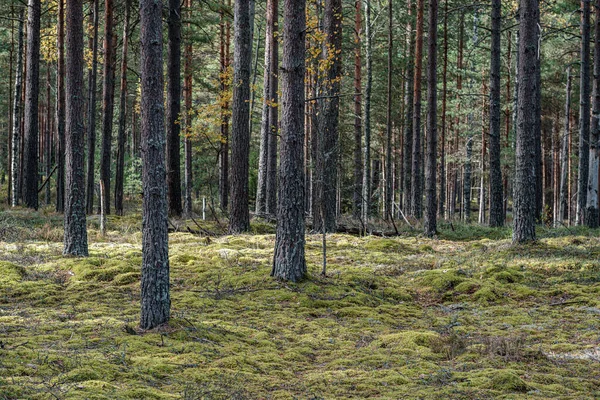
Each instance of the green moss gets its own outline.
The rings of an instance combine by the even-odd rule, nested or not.
[[[529,387],[524,380],[519,377],[515,372],[508,370],[499,370],[494,373],[491,378],[490,385],[491,389],[503,392],[527,392],[529,389]]]
[[[440,293],[445,292],[454,288],[465,280],[464,274],[460,273],[456,270],[452,269],[446,269],[442,270],[433,270],[424,272],[421,281],[423,285],[428,286]]]

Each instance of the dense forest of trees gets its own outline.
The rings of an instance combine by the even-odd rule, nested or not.
[[[168,218],[190,217],[204,206],[210,219],[227,219],[229,233],[249,232],[251,217],[277,220],[277,231],[272,276],[296,282],[305,276],[304,232],[329,233],[355,226],[358,233],[385,232],[404,223],[434,238],[442,221],[459,221],[499,227],[512,223],[514,243],[536,240],[535,225],[561,226],[577,224],[597,228],[600,221],[598,199],[600,119],[600,2],[512,0],[470,3],[462,0],[414,0],[385,2],[370,0],[275,0],[141,1],[125,0],[5,0],[0,6],[0,63],[5,72],[0,78],[0,183],[10,206],[37,209],[44,205],[64,214],[64,254],[87,256],[86,214],[134,213],[142,202],[144,260],[142,278],[142,328],[151,328],[169,319]]]

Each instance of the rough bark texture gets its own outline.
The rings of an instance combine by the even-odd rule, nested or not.
[[[268,0],[267,7],[264,60],[264,72],[263,97],[259,159],[256,202],[255,211],[257,215],[264,215],[267,211],[267,199],[268,195],[267,182],[269,178],[269,146],[272,133],[272,125],[270,121],[270,112],[275,103],[272,97],[271,83],[273,75],[277,73],[277,64],[273,70],[272,60],[275,55],[273,50],[276,45],[277,39],[274,33],[276,32],[277,8],[278,0]]]
[[[24,118],[23,190],[23,199],[26,207],[36,209],[38,208],[38,129],[39,125],[38,116],[39,88],[40,34],[40,19],[41,9],[40,0],[29,0],[28,7],[27,44],[26,87]]]
[[[353,215],[356,219],[361,217],[363,168],[362,159],[362,106],[361,102],[362,82],[361,42],[361,38],[360,33],[362,29],[361,25],[361,0],[355,0],[355,17],[354,46],[354,172],[353,203]]]
[[[314,183],[316,192],[314,197],[315,201],[312,208],[313,213],[313,230],[323,232],[323,227],[326,232],[336,232],[336,202],[338,151],[339,100],[341,73],[342,15],[342,5],[341,0],[325,0],[323,19],[323,32],[327,36],[323,46],[322,57],[327,66],[326,76],[322,84],[322,98],[317,101],[320,109],[320,126],[317,133],[318,143],[316,155],[315,172],[317,178]]]
[[[64,9],[64,0],[59,0],[58,5],[57,44],[58,57],[57,64],[57,101],[56,105],[57,121],[57,134],[58,138],[57,145],[57,155],[56,159],[57,165],[57,182],[56,211],[60,213],[64,211],[65,177],[65,120],[66,116],[65,103],[65,64],[64,45],[65,25],[64,18],[65,14]]]
[[[430,0],[429,5],[428,60],[428,68],[427,72],[428,86],[428,103],[427,126],[427,154],[425,180],[425,188],[426,202],[424,224],[424,234],[429,237],[435,236],[437,229],[436,177],[437,155],[437,34],[438,0]]]
[[[95,162],[96,140],[96,111],[97,77],[98,55],[98,36],[99,14],[99,0],[93,0],[93,34],[91,46],[92,54],[92,64],[91,68],[88,72],[88,112],[87,143],[87,168],[86,191],[86,210],[89,214],[93,213],[95,180]]]
[[[85,151],[84,142],[85,129],[84,122],[84,80],[83,71],[84,67],[83,44],[83,0],[67,0],[66,9],[66,123],[66,187],[64,221],[64,248],[63,255],[88,256],[88,249],[86,225],[85,194],[84,163],[84,155]]]
[[[589,155],[590,123],[590,44],[590,0],[583,0],[581,3],[581,50],[580,57],[581,61],[580,82],[579,139],[579,161],[578,168],[577,191],[576,225],[584,224],[584,211],[586,206],[587,188],[589,169]]]
[[[192,42],[191,38],[187,38],[184,53],[185,57],[184,72],[184,93],[185,115],[184,121],[186,131],[184,137],[185,167],[184,177],[185,181],[184,208],[185,214],[189,216],[192,212],[192,187],[193,183],[192,160],[192,144],[190,136],[191,130],[192,95],[193,78],[192,75],[192,59],[193,55]],[[186,6],[188,10],[188,19],[191,15],[192,0],[186,0]],[[190,28],[190,23],[188,23],[188,31]]]
[[[384,213],[384,219],[389,220],[393,219],[393,190],[392,167],[392,105],[393,101],[392,96],[393,54],[393,2],[389,0],[388,5],[388,29],[387,80],[387,97],[386,120],[386,138],[385,171],[385,190]]]
[[[219,190],[220,206],[223,211],[228,210],[229,200],[229,112],[229,102],[221,100],[221,124],[220,128],[221,134],[221,142],[219,156]],[[223,94],[228,88],[226,76],[229,72],[230,52],[229,53],[230,31],[230,22],[225,20],[224,10],[221,10],[220,15],[220,90]],[[230,0],[226,1],[230,5]],[[224,6],[225,2],[221,5]]]
[[[364,133],[363,187],[362,200],[362,219],[366,225],[371,212],[371,197],[372,193],[371,182],[371,105],[372,83],[372,44],[371,21],[371,0],[365,0],[365,17],[366,57],[366,67],[367,81],[365,87]]]
[[[105,211],[107,215],[110,214],[110,200],[111,160],[112,132],[113,123],[114,105],[114,89],[115,83],[114,58],[115,48],[113,36],[113,26],[114,22],[113,13],[113,0],[105,0],[105,21],[104,44],[103,99],[103,111],[102,118],[103,120],[100,171],[100,179],[104,185],[104,192],[103,192]]]
[[[115,179],[115,213],[118,215],[123,215],[123,196],[125,157],[126,126],[127,110],[127,71],[128,41],[129,37],[128,33],[129,27],[130,8],[129,4],[130,0],[126,0],[125,7],[125,16],[123,30],[123,38],[121,62],[120,100],[119,111],[119,123],[117,141],[117,153]]]
[[[442,86],[442,111],[440,131],[441,131],[440,146],[439,186],[440,186],[440,191],[438,199],[438,215],[441,219],[445,217],[446,184],[446,162],[445,158],[446,152],[447,101],[447,75],[448,53],[448,0],[445,0],[444,5],[444,13],[443,36],[444,43],[443,46],[443,59]]]
[[[234,234],[248,231],[250,226],[249,219],[249,206],[248,185],[250,136],[249,127],[250,72],[251,66],[251,47],[249,5],[249,0],[236,0],[234,10],[234,70],[232,108],[231,162],[230,189],[230,208],[229,231]]]
[[[537,65],[537,39],[539,7],[538,0],[521,0],[520,13],[519,42],[519,64],[518,73],[519,79],[516,140],[516,156],[514,190],[514,201],[513,212],[514,216],[513,243],[520,243],[535,240],[535,202],[536,198],[535,187],[535,132],[536,126],[535,105],[537,87],[536,71]]]
[[[490,105],[489,111],[490,137],[489,141],[490,153],[490,226],[495,227],[500,227],[504,225],[503,199],[503,187],[500,152],[501,152],[500,141],[501,107],[500,96],[501,84],[500,80],[501,68],[501,0],[492,0],[492,25],[490,73]]]
[[[409,61],[406,68],[405,95],[404,101],[405,105],[405,122],[403,144],[403,164],[402,193],[403,191],[402,207],[405,213],[411,213],[411,204],[412,188],[411,184],[412,156],[413,128],[413,122],[414,68],[414,64]],[[407,40],[408,54],[412,55],[414,52],[413,27],[412,19],[413,3],[409,0],[408,8],[409,20],[406,27],[407,33]]]
[[[413,104],[413,129],[411,179],[411,205],[410,214],[416,218],[421,218],[422,214],[422,199],[421,176],[421,91],[423,49],[423,26],[424,0],[417,0],[417,16],[416,25],[414,69]]]
[[[166,156],[167,170],[168,202],[169,214],[175,216],[181,216],[182,212],[181,180],[180,165],[180,129],[181,125],[179,120],[181,108],[181,0],[169,0],[168,33],[167,76],[168,74],[167,91],[167,108],[166,112],[167,124],[167,145]]]
[[[143,255],[141,285],[141,313],[140,328],[151,329],[169,321],[170,312],[168,237],[168,219],[165,157],[164,94],[162,43],[162,23],[161,19],[162,1],[152,0],[140,0],[141,84],[141,104],[142,124],[141,129],[143,196],[142,234],[143,232],[142,249]]]
[[[279,123],[278,119],[279,105],[279,91],[278,74],[279,63],[278,16],[278,0],[272,0],[270,13],[273,15],[273,36],[276,40],[272,40],[271,56],[269,61],[271,74],[269,78],[269,97],[272,101],[268,111],[269,112],[268,119],[270,128],[268,138],[267,173],[266,182],[266,213],[270,215],[276,215],[277,209],[277,157],[278,141]]]
[[[600,7],[600,0],[596,0],[595,5],[595,28],[594,51],[593,87],[592,104],[593,108],[592,113],[592,120],[590,133],[589,152],[589,172],[587,190],[585,220],[585,224],[592,228],[598,227],[599,223],[598,196],[598,172],[600,164],[599,159],[600,119]]]
[[[304,138],[304,116],[305,100],[304,87],[305,65],[305,31],[306,25],[305,0],[284,0],[284,39],[282,69],[282,109],[278,203],[276,239],[272,271],[270,275],[280,279],[296,282],[305,276],[307,271],[305,257],[304,186],[304,154],[303,150]]]
[[[21,116],[21,96],[23,80],[24,32],[25,7],[22,7],[19,13],[18,38],[17,60],[16,69],[14,93],[13,105],[12,130],[12,139],[11,143],[12,149],[11,172],[11,205],[14,207],[18,205],[20,197],[20,144],[21,140],[20,136]]]

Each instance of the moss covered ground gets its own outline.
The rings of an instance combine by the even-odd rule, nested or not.
[[[82,259],[62,257],[61,217],[49,212],[7,211],[0,213],[0,399],[317,399],[350,398],[489,399],[600,398],[600,232],[582,229],[540,230],[537,244],[515,247],[510,245],[510,231],[475,227],[442,225],[439,239],[429,240],[410,233],[394,239],[337,235],[328,236],[328,276],[320,276],[321,236],[307,236],[308,279],[298,284],[278,282],[269,277],[274,237],[271,226],[263,223],[252,226],[261,234],[204,238],[188,233],[170,234],[172,318],[170,325],[147,333],[137,330],[141,255],[140,216],[110,217],[108,235],[100,237],[95,219],[90,220],[90,258]]]

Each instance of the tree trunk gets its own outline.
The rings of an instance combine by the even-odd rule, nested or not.
[[[99,0],[93,0],[93,35],[91,40],[92,62],[91,68],[88,72],[88,106],[87,153],[87,170],[86,193],[86,210],[89,214],[93,213],[95,182],[95,163],[96,141],[96,104],[97,82],[98,48],[99,5]]]
[[[229,101],[221,99],[221,144],[219,154],[219,190],[220,206],[223,211],[228,210],[229,200]],[[229,21],[225,21],[224,11],[220,10],[220,88],[221,96],[224,96],[228,88],[226,75],[229,73],[229,59],[230,25]],[[224,2],[221,7],[224,7]]]
[[[165,149],[163,58],[162,53],[162,1],[150,0],[140,0],[141,84],[141,108],[142,118],[141,139],[143,175],[143,223],[141,295],[141,313],[140,328],[151,329],[169,321],[170,312],[168,237],[168,221]]]
[[[412,190],[411,181],[412,159],[413,127],[413,116],[414,76],[414,63],[408,61],[406,69],[405,94],[404,100],[405,106],[405,122],[403,144],[403,175],[402,190],[403,194],[402,205],[404,212],[411,213],[411,195]],[[413,55],[414,51],[413,28],[412,20],[413,8],[413,2],[410,0],[407,6],[409,17],[406,28],[407,34],[407,44],[409,57]]]
[[[536,102],[537,80],[536,75],[538,46],[537,41],[539,7],[538,0],[521,0],[520,10],[519,45],[519,65],[518,72],[519,80],[517,118],[516,155],[514,190],[514,218],[513,243],[520,243],[535,240],[535,210],[536,192],[535,175],[531,173],[535,170],[535,158]]]
[[[272,271],[270,275],[280,279],[296,282],[305,276],[307,271],[305,257],[304,186],[303,156],[304,130],[304,113],[305,101],[304,88],[305,66],[305,31],[306,27],[305,0],[284,0],[284,46],[282,68],[282,109],[279,184],[276,239]]]
[[[371,197],[372,193],[371,182],[371,106],[372,80],[372,45],[371,22],[371,0],[365,0],[365,18],[366,56],[366,65],[367,81],[365,87],[364,133],[363,187],[362,200],[362,220],[367,223],[371,210]]]
[[[413,111],[413,130],[411,180],[411,207],[410,214],[414,217],[419,219],[422,215],[422,200],[423,194],[421,188],[421,91],[422,69],[422,62],[423,56],[422,52],[423,44],[423,26],[424,0],[417,0],[417,11],[414,62]]]
[[[191,131],[192,94],[193,77],[192,76],[192,60],[193,56],[192,41],[191,37],[187,37],[184,52],[185,59],[184,70],[184,92],[185,114],[184,122],[186,131],[184,137],[185,167],[185,183],[184,210],[186,215],[190,216],[192,212],[192,187],[193,183],[192,166],[192,144],[190,135]],[[186,0],[186,6],[188,10],[188,19],[192,14],[191,10],[192,4],[192,0]],[[188,33],[191,29],[191,25],[188,21]]]
[[[362,88],[362,80],[361,41],[361,0],[355,0],[355,20],[354,43],[354,172],[353,203],[353,214],[354,218],[360,218],[362,214],[361,210],[362,202],[362,183],[363,175],[362,152],[362,106],[361,102]]]
[[[113,13],[113,0],[105,0],[105,22],[104,45],[104,64],[103,87],[103,110],[102,145],[100,169],[100,179],[104,185],[104,202],[106,215],[110,214],[110,195],[111,163],[112,129],[113,125],[115,73],[114,68],[115,59],[114,55],[115,51],[115,45],[113,37],[113,26],[114,22]]]
[[[38,135],[39,122],[38,118],[39,84],[40,44],[40,25],[41,7],[40,0],[29,0],[28,7],[27,48],[26,87],[24,118],[24,155],[23,196],[25,207],[36,209],[38,208]]]
[[[463,181],[463,197],[462,201],[463,211],[463,221],[468,222],[470,221],[471,208],[472,168],[472,153],[474,137],[472,132],[473,126],[473,112],[470,108],[467,117],[467,136],[465,146],[465,159]],[[468,88],[471,93],[473,91],[474,81],[474,76],[476,72],[475,60],[472,60],[471,65],[471,75],[468,82]],[[473,32],[472,41],[475,46],[478,41],[478,17],[475,13],[473,23]]]
[[[279,125],[278,118],[279,104],[278,80],[279,72],[279,63],[278,16],[278,0],[272,0],[270,12],[272,16],[272,32],[273,38],[271,42],[271,52],[269,69],[271,73],[269,77],[269,98],[271,102],[268,112],[269,129],[268,136],[267,170],[266,185],[266,213],[274,216],[277,212],[277,154]]]
[[[440,150],[441,148],[439,174],[439,183],[440,191],[438,203],[438,217],[445,218],[446,179],[446,139],[447,107],[447,75],[448,53],[448,0],[445,0],[444,7],[444,13],[443,36],[444,41],[443,48],[443,57],[444,55],[442,78],[443,82],[442,93],[442,104],[441,129]]]
[[[578,177],[577,180],[577,201],[576,224],[580,225],[584,223],[584,212],[586,205],[587,189],[589,170],[589,160],[590,118],[590,34],[590,1],[584,0],[581,3],[582,10],[581,19],[581,55],[580,87],[579,152]]]
[[[180,135],[181,87],[181,0],[169,0],[168,35],[167,72],[168,77],[167,88],[167,107],[166,111],[167,135],[167,147],[166,151],[168,198],[168,204],[169,214],[178,217],[182,215],[181,181],[180,166]]]
[[[393,64],[393,14],[392,1],[388,0],[388,36],[387,81],[387,98],[386,121],[386,137],[385,182],[384,219],[389,220],[393,219],[393,190],[392,167],[392,138],[393,134],[392,129],[392,86]]]
[[[50,205],[51,187],[49,179],[52,167],[51,162],[51,156],[52,152],[51,147],[52,127],[51,120],[51,87],[50,68],[50,64],[47,62],[46,77],[46,87],[47,91],[46,98],[47,103],[46,108],[44,147],[45,176],[48,181],[45,186],[45,191],[44,200],[45,205]]]
[[[127,110],[127,66],[129,31],[130,1],[126,0],[125,5],[125,16],[123,30],[122,55],[121,60],[120,104],[119,108],[120,112],[119,119],[119,128],[117,140],[117,154],[115,180],[115,213],[122,216],[124,212],[123,207],[123,194],[125,158],[126,126]]]
[[[600,0],[596,0],[595,5],[595,28],[594,51],[594,68],[593,72],[594,76],[593,85],[593,105],[592,118],[589,147],[589,174],[588,178],[585,220],[586,225],[591,228],[597,228],[599,224],[598,191],[598,173],[600,165],[599,158],[600,122]]]
[[[327,38],[323,41],[322,61],[327,67],[324,78],[322,96],[317,102],[320,112],[320,128],[317,135],[318,143],[315,167],[317,179],[315,202],[312,207],[313,215],[313,230],[323,233],[323,225],[325,232],[336,232],[336,200],[338,153],[339,100],[341,74],[342,14],[342,5],[341,0],[325,0],[323,20],[323,31]]]
[[[425,236],[432,237],[437,233],[437,197],[436,193],[437,159],[437,35],[438,13],[438,0],[430,0],[429,5],[428,60],[428,69],[427,73],[428,93],[427,136],[427,154],[425,180],[426,208],[425,207],[424,230]]]
[[[249,216],[248,176],[249,168],[249,148],[250,144],[249,119],[250,80],[251,58],[250,18],[249,13],[249,0],[236,0],[234,10],[234,79],[232,103],[231,170],[231,182],[230,193],[231,197],[229,227],[230,233],[239,233],[248,231],[250,227]]]
[[[66,11],[66,82],[66,182],[64,222],[64,248],[63,255],[88,256],[88,249],[86,225],[85,193],[84,154],[84,138],[85,134],[84,115],[84,89],[84,79],[83,70],[84,66],[83,31],[83,0],[67,0]]]
[[[502,227],[504,223],[503,198],[503,184],[501,166],[500,126],[501,122],[501,103],[500,96],[501,84],[500,80],[501,66],[501,0],[492,0],[492,36],[490,70],[490,94],[489,115],[490,137],[489,141],[490,173],[490,227]]]
[[[24,34],[24,29],[25,7],[22,7],[19,13],[18,38],[17,63],[16,67],[15,82],[13,105],[12,130],[12,138],[11,183],[12,187],[11,192],[12,197],[11,202],[12,207],[18,206],[20,197],[20,147],[21,137],[20,133],[21,117],[21,100],[23,72]]]

